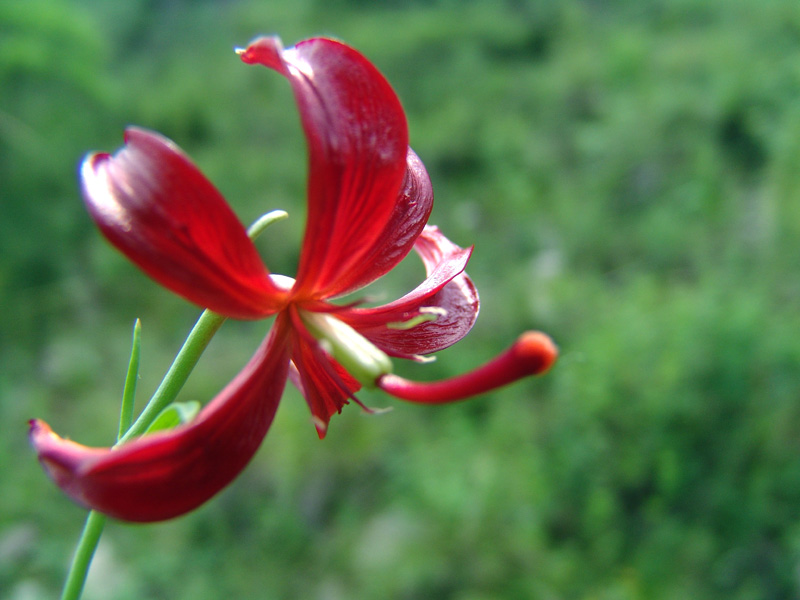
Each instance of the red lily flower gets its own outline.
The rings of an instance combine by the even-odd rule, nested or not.
[[[290,80],[309,147],[308,216],[296,280],[268,272],[245,230],[219,192],[170,140],[138,128],[126,131],[126,145],[114,155],[89,155],[82,167],[83,193],[89,212],[107,239],[154,279],[194,303],[230,317],[253,320],[276,315],[270,334],[242,372],[191,423],[133,440],[113,449],[89,448],[58,437],[43,421],[31,421],[31,440],[47,472],[66,493],[81,504],[127,521],[158,521],[189,512],[225,487],[251,459],[271,424],[287,378],[300,389],[308,403],[320,437],[324,436],[331,416],[351,400],[362,386],[377,387],[399,398],[422,403],[448,402],[485,392],[525,376],[546,372],[558,354],[549,337],[537,332],[524,333],[508,351],[468,374],[435,383],[412,382],[392,374],[390,356],[419,360],[460,340],[474,324],[480,305],[475,287],[464,270],[472,250],[460,248],[427,223],[434,197],[425,167],[408,145],[406,120],[398,99],[385,79],[364,57],[346,45],[327,39],[311,39],[284,50],[277,38],[260,38],[240,53],[243,62],[271,67]],[[373,308],[332,304],[330,300],[361,288],[392,270],[413,248],[422,259],[428,276],[417,288],[392,303]]]

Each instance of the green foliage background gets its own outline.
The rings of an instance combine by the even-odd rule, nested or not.
[[[316,34],[335,35],[360,49],[388,76],[407,109],[412,143],[430,170],[437,199],[432,219],[458,244],[477,246],[468,270],[482,292],[483,313],[471,335],[430,366],[400,366],[409,377],[432,378],[461,372],[502,350],[524,328],[541,328],[555,337],[563,355],[551,374],[464,404],[427,409],[365,393],[364,402],[396,409],[388,415],[364,418],[354,406],[333,420],[327,440],[318,442],[301,399],[290,390],[260,454],[232,487],[196,512],[173,522],[148,526],[108,525],[87,589],[86,600],[155,598],[408,599],[786,599],[800,596],[800,263],[800,4],[795,0],[416,0],[169,1],[29,0],[0,6],[0,597],[20,600],[56,596],[85,514],[46,481],[26,443],[26,418],[45,417],[59,432],[91,445],[112,443],[133,320],[143,318],[144,338],[140,402],[151,394],[198,312],[145,278],[101,239],[81,206],[75,167],[85,151],[117,149],[126,124],[158,129],[181,145],[225,194],[245,223],[276,207],[292,215],[258,242],[272,270],[292,274],[303,225],[305,154],[295,109],[286,82],[270,71],[243,66],[231,50],[260,33],[278,33],[287,44]],[[207,400],[237,373],[266,331],[263,323],[228,323],[187,385],[183,398]],[[416,284],[422,269],[411,260],[375,289],[389,297]]]

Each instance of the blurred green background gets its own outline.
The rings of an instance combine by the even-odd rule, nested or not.
[[[395,407],[390,414],[365,418],[355,406],[333,419],[327,440],[318,441],[303,401],[290,389],[261,452],[234,485],[204,507],[174,522],[143,527],[109,523],[87,586],[86,600],[259,598],[304,599],[786,599],[800,596],[800,168],[800,4],[795,0],[399,0],[171,1],[31,0],[0,5],[0,597],[21,600],[55,597],[85,516],[45,478],[26,443],[26,418],[42,417],[63,434],[92,445],[112,442],[134,318],[144,321],[140,404],[154,389],[199,311],[145,278],[101,238],[82,207],[75,167],[86,151],[117,149],[128,123],[155,129],[177,141],[221,189],[246,224],[271,208],[287,209],[291,219],[272,228],[258,243],[272,271],[293,273],[303,225],[305,150],[288,84],[274,72],[242,65],[231,50],[259,34],[276,33],[288,44],[318,34],[338,36],[366,54],[390,80],[407,108],[412,144],[430,170],[437,200],[432,219],[456,243],[477,246],[468,270],[482,292],[483,312],[468,340],[443,353],[433,365],[397,365],[402,373],[421,380],[459,373],[502,351],[522,329],[540,328],[553,334],[563,353],[552,373],[466,403],[435,408],[406,405],[379,394],[363,393],[366,404]],[[228,323],[214,341],[181,398],[207,400],[239,370],[265,333],[265,323]],[[376,288],[390,298],[418,282],[422,267],[409,260]]]

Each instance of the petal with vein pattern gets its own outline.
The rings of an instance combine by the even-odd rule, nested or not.
[[[414,245],[426,268],[427,278],[416,288],[401,298],[386,305],[372,308],[349,308],[337,313],[338,317],[350,325],[386,353],[398,357],[409,358],[438,351],[450,346],[464,337],[474,324],[479,312],[479,297],[473,282],[464,271],[473,248],[464,249],[449,241],[436,226],[426,226]],[[406,329],[402,324],[432,317]]]
[[[64,492],[80,504],[119,519],[138,522],[151,522],[173,518],[197,508],[229,484],[244,468],[258,449],[271,424],[286,382],[290,348],[288,328],[284,316],[279,316],[272,331],[250,361],[231,383],[188,424],[170,430],[140,437],[114,448],[90,448],[59,437],[43,421],[31,421],[30,439],[45,470]]]
[[[297,103],[309,150],[308,215],[297,276],[296,295],[307,298],[325,298],[339,295],[361,280],[372,277],[364,263],[369,259],[375,260],[374,249],[385,245],[384,232],[396,218],[395,206],[404,202],[403,184],[407,173],[408,134],[405,115],[397,97],[387,81],[369,61],[352,48],[334,40],[319,38],[304,41],[285,50],[278,39],[264,37],[253,41],[246,49],[239,51],[242,60],[249,64],[260,64],[276,70],[288,78]],[[366,276],[352,273],[367,270]]]
[[[248,319],[262,318],[276,312],[281,306],[286,295],[270,281],[268,272],[244,228],[222,196],[180,149],[164,137],[142,129],[132,128],[126,131],[125,146],[113,155],[101,153],[87,156],[81,170],[83,195],[90,214],[108,240],[156,281],[194,303],[230,317]]]

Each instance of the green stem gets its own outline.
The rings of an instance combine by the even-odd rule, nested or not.
[[[95,511],[90,511],[76,549],[70,569],[61,596],[61,600],[78,600],[82,593],[89,567],[91,563],[106,521],[106,515]]]

